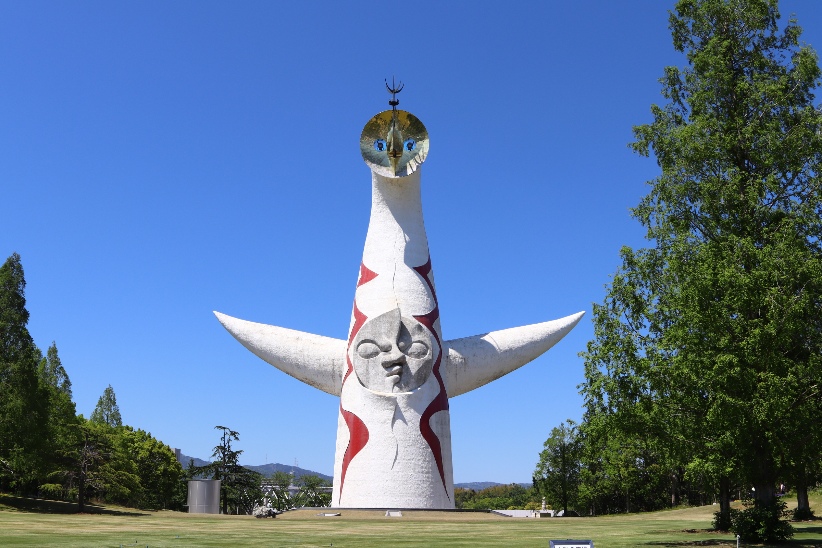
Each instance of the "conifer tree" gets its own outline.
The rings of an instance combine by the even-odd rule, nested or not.
[[[26,309],[25,290],[26,283],[20,256],[14,252],[0,268],[0,488],[13,488],[20,492],[34,490],[43,471],[44,448],[47,439],[47,405],[48,399],[39,382],[38,371],[39,350],[35,346],[27,328],[29,314]]]
[[[122,420],[119,408],[114,391],[111,385],[108,385],[99,399],[96,406],[89,419],[92,423],[105,424],[113,428],[122,427]]]

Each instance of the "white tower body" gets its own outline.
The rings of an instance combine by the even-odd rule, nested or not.
[[[404,178],[389,178],[372,172],[372,208],[352,314],[346,372],[343,377],[337,438],[332,505],[350,507],[453,508],[453,477],[448,402],[443,373],[443,355],[438,308],[426,234],[423,222],[420,191],[420,169]],[[430,332],[432,368],[424,381],[419,387],[394,393],[366,387],[354,370],[356,336],[365,323],[396,310],[404,317],[417,319]]]
[[[443,340],[432,267],[422,213],[419,167],[428,153],[428,135],[420,121],[408,113],[394,110],[379,114],[368,123],[361,139],[361,150],[372,172],[372,208],[352,311],[349,336],[346,341],[238,319],[215,312],[219,320],[234,337],[256,355],[286,373],[321,390],[340,397],[332,498],[332,507],[454,509],[449,399],[488,383],[524,365],[548,350],[577,324],[583,312],[552,321],[447,341]],[[384,156],[387,148],[390,163]]]

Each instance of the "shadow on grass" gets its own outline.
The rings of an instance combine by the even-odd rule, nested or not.
[[[4,494],[0,494],[0,508],[5,507],[12,510],[24,512],[55,514],[78,514],[78,504],[69,502],[55,501],[43,499],[20,497]],[[85,504],[84,513],[91,514],[128,516],[144,516],[149,514],[133,511],[115,510],[91,504]]]
[[[712,539],[707,540],[683,541],[659,541],[646,543],[644,545],[673,547],[678,546],[737,546],[736,541]]]
[[[653,546],[677,547],[700,546],[728,546],[737,547],[736,540],[712,539],[707,540],[681,541],[655,541],[643,543],[644,545]],[[779,544],[779,546],[788,546],[814,548],[818,548],[822,547],[822,539],[791,539]],[[799,532],[804,533],[819,533],[821,528],[804,528]],[[770,545],[754,544],[757,546],[772,546]],[[685,531],[688,532],[697,532],[695,531]]]

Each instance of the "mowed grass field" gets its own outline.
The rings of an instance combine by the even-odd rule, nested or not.
[[[321,517],[318,510],[301,510],[288,512],[273,519],[258,519],[247,516],[196,515],[173,512],[143,512],[114,507],[96,507],[93,514],[70,514],[71,505],[41,502],[38,509],[31,500],[0,496],[0,546],[122,547],[211,547],[240,546],[263,547],[370,547],[374,546],[407,547],[417,546],[450,547],[484,546],[505,548],[547,546],[552,539],[593,539],[596,548],[712,546],[737,546],[733,535],[715,533],[708,530],[716,506],[677,509],[652,513],[586,518],[562,518],[544,519],[508,518],[486,513],[468,513],[404,511],[402,517],[386,517],[382,511],[340,510],[341,517]],[[787,546],[822,548],[822,520],[795,524],[798,534]]]

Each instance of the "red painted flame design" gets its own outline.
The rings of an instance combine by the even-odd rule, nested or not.
[[[434,325],[439,316],[438,302],[433,284],[429,277],[432,268],[430,254],[428,260],[424,265],[413,268],[419,273],[429,286],[435,305],[432,311],[424,315],[413,316],[429,330],[440,348],[440,352],[432,369],[433,373],[441,389],[435,398],[424,411],[420,420],[420,433],[429,445],[436,462],[443,486],[449,499],[448,490],[446,485],[441,442],[430,424],[430,420],[435,413],[449,410],[449,402],[440,370],[443,351],[442,345]]]
[[[349,430],[349,442],[343,457],[340,484],[340,498],[341,498],[347,470],[351,461],[367,444],[369,437],[369,432],[364,422],[352,412],[345,410],[340,403],[340,411]],[[349,345],[368,318],[357,306],[355,297],[353,308],[354,323],[349,336]],[[379,275],[368,268],[362,262],[361,264],[357,287],[369,282]],[[353,370],[353,365],[346,354],[347,370],[343,379],[343,387]]]

